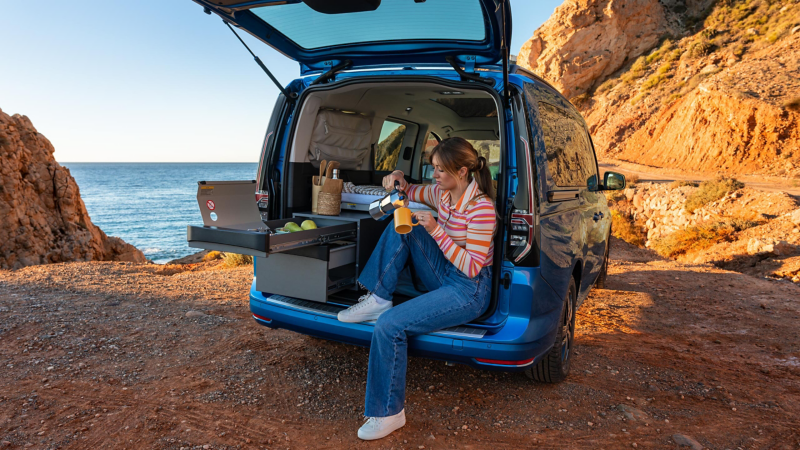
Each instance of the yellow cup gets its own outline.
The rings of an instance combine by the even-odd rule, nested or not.
[[[394,223],[395,229],[398,234],[406,234],[412,231],[412,227],[419,225],[419,223],[412,223],[412,214],[411,210],[406,207],[402,207],[395,210],[394,215]]]

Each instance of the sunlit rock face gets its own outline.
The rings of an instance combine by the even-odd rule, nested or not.
[[[37,131],[29,119],[21,115],[10,116],[0,111],[0,269],[14,269],[31,265],[72,261],[122,261],[145,262],[146,258],[138,249],[118,238],[108,236],[92,223],[80,195],[78,186],[68,170],[57,163],[53,155],[54,149],[50,141]]]
[[[651,49],[665,36],[679,36],[684,32],[686,19],[708,8],[712,1],[703,0],[566,0],[523,46],[519,53],[518,63],[546,79],[569,98],[585,93],[599,80],[601,81],[624,66],[628,62]]]

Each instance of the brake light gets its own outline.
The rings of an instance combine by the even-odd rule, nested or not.
[[[509,361],[503,360],[494,360],[488,359],[476,358],[476,361],[489,364],[505,365],[512,366],[519,366],[526,365],[532,363],[535,358],[532,358],[524,360]]]
[[[263,321],[267,322],[271,322],[273,320],[256,314],[253,314],[254,319]]]
[[[535,208],[532,164],[530,158],[530,152],[529,145],[526,139],[520,137],[525,146],[524,157],[525,155],[525,161],[523,169],[526,170],[528,188],[529,209],[513,211],[511,217],[511,229],[509,235],[509,246],[514,247],[523,248],[514,259],[514,263],[518,263],[524,259],[531,251],[534,238],[534,217],[533,213]]]

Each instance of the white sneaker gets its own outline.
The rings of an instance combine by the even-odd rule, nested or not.
[[[382,438],[388,435],[394,431],[404,426],[406,422],[405,418],[404,409],[396,415],[385,417],[367,417],[365,422],[358,431],[358,437],[363,440],[373,440]]]
[[[372,294],[366,294],[360,298],[358,303],[338,313],[338,320],[343,322],[356,323],[373,320],[377,320],[382,313],[388,310],[393,306],[391,302],[382,305],[378,303]]]

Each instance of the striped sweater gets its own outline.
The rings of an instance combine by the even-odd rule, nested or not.
[[[468,186],[461,199],[452,206],[450,191],[441,189],[440,185],[411,185],[404,181],[400,186],[408,195],[411,201],[423,203],[438,211],[437,227],[430,233],[444,253],[445,257],[470,278],[477,276],[481,269],[492,264],[494,247],[493,239],[497,224],[494,203],[479,190],[477,183],[474,179]]]

